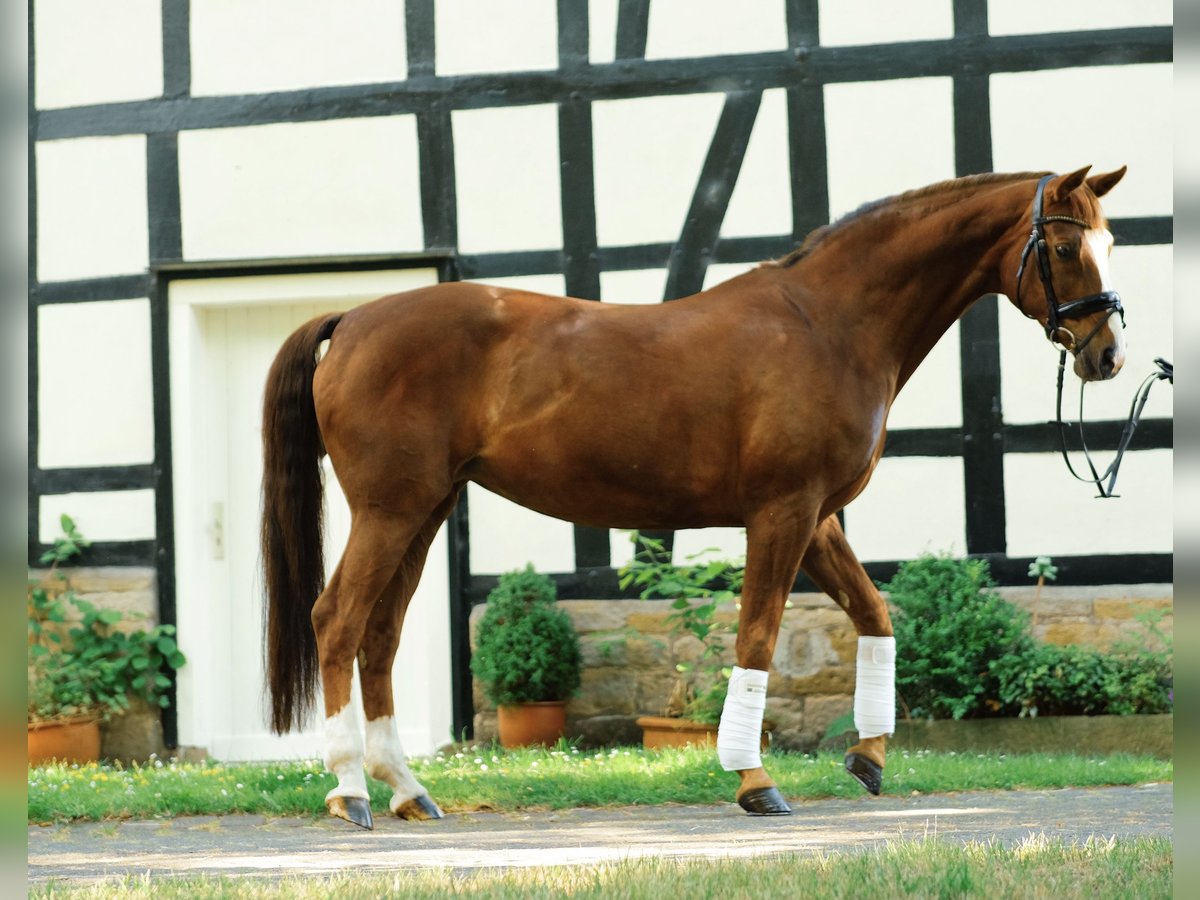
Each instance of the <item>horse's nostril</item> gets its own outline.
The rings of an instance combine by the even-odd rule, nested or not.
[[[1104,349],[1101,356],[1100,365],[1101,373],[1104,378],[1108,378],[1114,373],[1115,367],[1115,349],[1111,346]]]

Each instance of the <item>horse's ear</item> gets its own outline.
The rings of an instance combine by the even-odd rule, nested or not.
[[[1070,173],[1058,176],[1048,184],[1045,193],[1047,199],[1052,202],[1063,200],[1082,185],[1091,166],[1089,165]]]
[[[1101,197],[1108,193],[1123,177],[1126,173],[1128,167],[1123,165],[1118,169],[1110,173],[1095,175],[1087,179],[1087,183],[1089,187],[1097,197]]]

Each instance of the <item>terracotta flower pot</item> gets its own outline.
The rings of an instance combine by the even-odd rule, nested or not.
[[[499,706],[497,710],[497,722],[500,742],[503,747],[518,747],[534,745],[552,746],[563,736],[565,728],[567,700],[526,703],[514,706]]]
[[[101,735],[99,720],[93,717],[76,717],[28,724],[28,761],[30,765],[41,765],[54,761],[72,763],[85,763],[98,761],[100,753]]]

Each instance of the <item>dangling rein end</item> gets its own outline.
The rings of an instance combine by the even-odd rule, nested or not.
[[[1057,378],[1056,421],[1052,422],[1058,429],[1061,454],[1071,475],[1079,481],[1096,485],[1099,492],[1095,498],[1107,499],[1120,497],[1114,491],[1121,462],[1138,425],[1151,388],[1158,380],[1168,380],[1173,386],[1173,364],[1160,357],[1154,360],[1157,369],[1143,381],[1135,393],[1128,418],[1123,429],[1115,457],[1102,474],[1098,473],[1086,443],[1083,430],[1083,399],[1086,382],[1081,382],[1078,427],[1080,443],[1092,478],[1081,476],[1075,471],[1069,458],[1066,443],[1066,424],[1062,417],[1062,399],[1067,351],[1063,349],[1060,353]]]

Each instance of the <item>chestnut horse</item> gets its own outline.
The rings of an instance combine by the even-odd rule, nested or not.
[[[404,616],[432,541],[468,481],[546,515],[600,528],[678,529],[744,525],[748,545],[734,669],[716,748],[723,766],[741,776],[735,799],[751,814],[784,814],[790,811],[759,759],[757,745],[769,667],[785,602],[800,568],[845,610],[860,637],[855,703],[859,741],[846,756],[847,769],[875,794],[880,789],[887,737],[894,728],[894,640],[885,602],[847,543],[835,514],[863,490],[884,449],[886,419],[895,397],[936,342],[979,296],[1003,293],[1074,355],[1074,371],[1085,381],[1111,378],[1125,360],[1120,302],[1108,283],[1107,261],[1112,242],[1099,202],[1126,170],[1088,177],[1087,167],[1069,174],[989,174],[955,179],[873,203],[813,233],[793,252],[691,297],[653,306],[600,303],[458,282],[422,288],[314,319],[286,339],[267,378],[264,417],[265,464],[262,551],[268,600],[268,677],[276,732],[298,725],[314,700],[318,674],[324,695],[327,765],[339,780],[325,801],[331,814],[372,827],[364,770],[392,786],[391,812],[406,818],[439,818],[441,811],[407,768],[393,716],[391,672]],[[328,452],[352,513],[348,544],[328,584],[322,583],[320,454]],[[366,743],[349,699],[355,660],[361,677]]]

